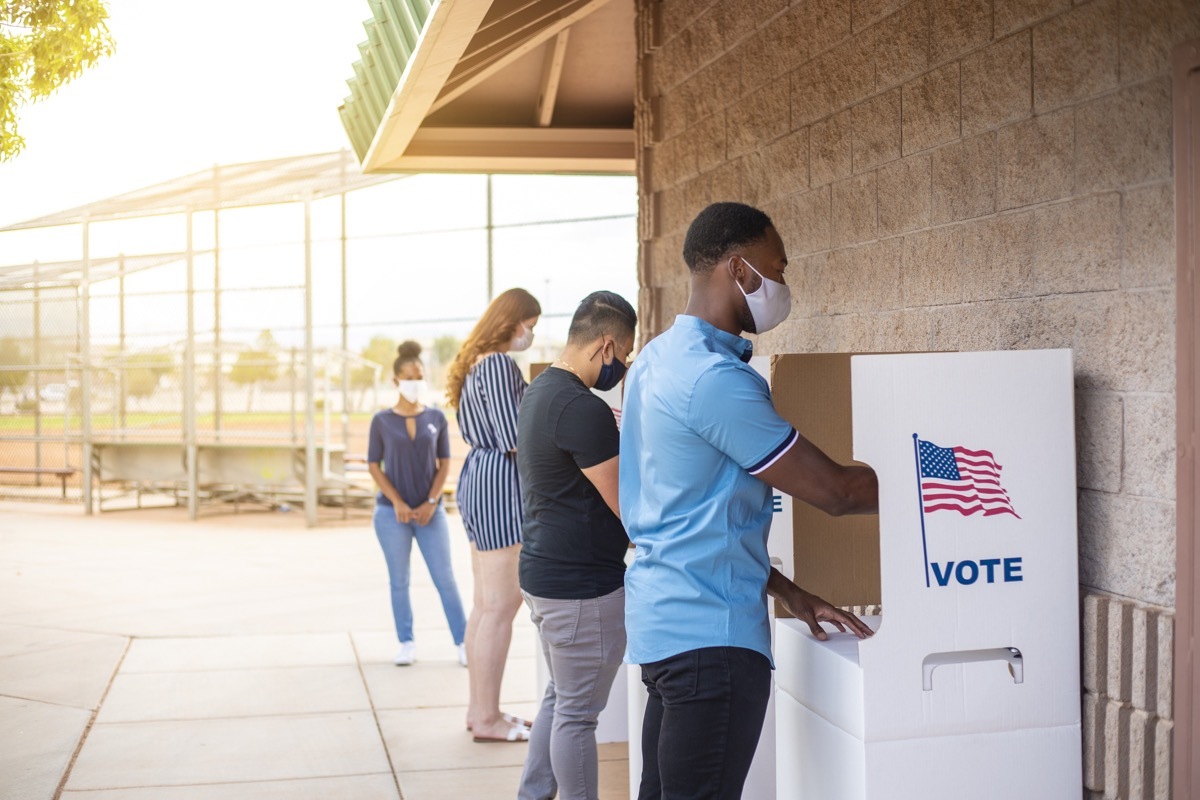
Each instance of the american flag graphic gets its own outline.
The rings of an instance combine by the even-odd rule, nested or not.
[[[918,455],[923,509],[925,513],[946,510],[968,516],[980,513],[984,516],[1010,514],[1019,518],[1007,493],[1000,484],[1001,466],[989,450],[970,450],[963,447],[940,447],[918,438]]]

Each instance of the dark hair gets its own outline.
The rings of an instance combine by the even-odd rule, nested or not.
[[[637,316],[635,310],[622,296],[610,291],[597,291],[588,295],[581,301],[574,314],[568,332],[568,342],[572,344],[582,344],[593,341],[602,335],[632,334],[636,328]]]
[[[412,340],[408,340],[400,344],[397,349],[398,355],[393,364],[393,374],[398,375],[403,367],[410,362],[420,362],[420,356],[422,349],[420,344]]]
[[[761,210],[737,202],[719,202],[710,205],[699,213],[689,227],[684,241],[683,256],[690,271],[694,273],[707,273],[732,250],[744,245],[763,240],[768,227],[774,227],[771,219]]]

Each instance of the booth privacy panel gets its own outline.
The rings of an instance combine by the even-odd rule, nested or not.
[[[852,359],[854,456],[875,468],[880,484],[880,579],[884,616],[878,634],[860,645],[865,733],[867,742],[1079,724],[1080,719],[1075,466],[1072,356],[1069,350],[857,356]]]
[[[799,585],[837,606],[865,606],[880,604],[880,556],[878,522],[874,515],[850,515],[834,518],[803,502],[790,503],[793,546],[788,569],[781,570]],[[851,399],[851,356],[847,354],[787,354],[774,356],[771,361],[770,385],[776,409],[802,435],[838,463],[849,463],[853,458]],[[782,617],[791,616],[777,604],[775,613]],[[785,512],[785,503],[779,503],[776,507]]]

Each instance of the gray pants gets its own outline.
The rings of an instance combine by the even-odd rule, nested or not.
[[[523,593],[539,635],[551,678],[533,726],[518,796],[519,800],[550,800],[558,792],[563,800],[598,800],[598,762],[595,735],[597,719],[607,702],[610,689],[621,664],[626,644],[624,624],[624,587],[607,595],[587,600],[559,600],[540,598]]]

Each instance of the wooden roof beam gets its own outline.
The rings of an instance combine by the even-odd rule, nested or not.
[[[429,109],[428,114],[436,112],[525,55],[607,4],[610,0],[587,0],[570,4],[555,14],[545,24],[507,48],[480,62],[471,63],[472,56],[494,49],[494,44],[500,40],[512,38],[513,32],[507,29],[496,30],[486,42],[471,41],[471,53],[464,56],[456,71],[445,83],[442,91]],[[462,68],[469,64],[470,68],[464,72]]]
[[[546,53],[540,85],[536,112],[538,127],[548,127],[552,120],[565,59],[570,30],[569,28],[558,33],[553,44]]]

